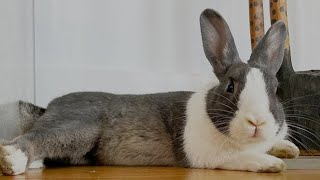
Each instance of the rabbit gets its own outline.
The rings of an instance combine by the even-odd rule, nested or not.
[[[241,61],[228,25],[219,13],[211,9],[205,9],[200,16],[200,23],[204,52],[219,82],[208,86],[197,92],[184,91],[139,95],[119,95],[101,92],[76,92],[59,97],[51,101],[45,109],[22,101],[19,108],[21,117],[28,120],[21,135],[7,142],[2,143],[0,147],[0,165],[3,175],[16,175],[24,173],[32,164],[42,167],[42,160],[61,161],[69,165],[111,165],[134,166],[170,166],[262,172],[280,172],[285,170],[286,166],[282,160],[267,153],[285,148],[296,158],[299,154],[299,149],[292,143],[285,140],[288,128],[283,107],[276,95],[278,83],[276,73],[280,68],[284,54],[284,48],[287,30],[285,24],[281,21],[274,23],[253,51],[247,64]]]

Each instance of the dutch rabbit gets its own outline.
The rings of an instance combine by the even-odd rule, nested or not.
[[[285,165],[282,160],[266,153],[271,149],[287,149],[295,158],[299,153],[298,147],[285,139],[288,129],[283,108],[276,95],[278,83],[276,74],[282,63],[287,30],[284,22],[277,22],[271,27],[252,53],[247,64],[240,60],[232,35],[227,24],[220,14],[213,10],[207,9],[200,16],[201,31],[204,50],[207,58],[212,66],[219,83],[211,85],[199,92],[174,92],[140,95],[121,95],[99,92],[82,92],[72,93],[55,99],[44,109],[25,102],[19,102],[20,117],[25,120],[23,133],[11,141],[3,143],[0,147],[0,163],[2,172],[7,175],[15,175],[23,173],[30,167],[41,166],[42,160],[54,161],[59,160],[72,165],[117,165],[132,166],[137,165],[176,166],[199,168],[237,170],[259,172],[279,172],[285,170]]]

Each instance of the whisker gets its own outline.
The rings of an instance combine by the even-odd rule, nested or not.
[[[285,106],[284,105],[284,109],[286,109],[294,107],[303,107],[308,106],[306,107],[320,108],[320,106],[312,104],[295,104],[297,105]]]
[[[177,116],[171,117],[175,119],[175,118],[179,119],[177,118],[186,118],[188,116],[184,115],[182,116]]]
[[[239,145],[239,142],[236,141],[230,137],[227,137],[226,139],[218,149],[215,154],[216,154],[216,157],[225,144],[227,144],[227,142],[229,142],[233,143],[237,145]],[[240,134],[240,132],[236,133],[239,134]]]
[[[308,118],[308,117],[299,116],[293,115],[295,116],[291,115],[286,115],[286,118],[290,120],[289,118],[295,118],[308,120],[315,123],[316,124],[320,125],[320,122],[317,122],[316,120]]]
[[[290,114],[286,116],[287,118],[287,119],[292,121],[293,119],[292,118],[302,119],[310,121],[320,125],[320,122],[319,122],[315,119],[304,116],[290,115]]]
[[[306,114],[306,112],[294,109],[292,110],[293,109],[286,110],[285,114],[289,114],[290,113],[286,113],[288,112],[298,112],[297,116],[298,115],[303,115],[307,117],[309,117],[313,119],[315,118],[308,115],[310,114]],[[294,114],[290,114],[291,115],[296,115]]]
[[[237,100],[235,101],[239,102],[239,100],[233,93],[233,97]]]
[[[208,115],[214,115],[213,117],[229,117],[229,118],[232,118],[232,116],[226,114],[221,114],[221,113],[207,113]],[[216,115],[216,116],[215,115]]]
[[[234,111],[237,111],[235,109],[221,102],[214,100],[209,100],[215,102],[216,102],[224,106],[229,108],[230,109]]]
[[[302,125],[295,123],[292,122],[288,123],[289,128],[291,126],[305,131],[311,134],[312,135],[320,142],[320,138],[314,133],[314,131],[308,128],[302,126]]]
[[[216,154],[217,157],[218,155],[218,154],[224,145],[229,141],[230,141],[230,138],[226,138],[226,139],[222,144],[217,150],[215,154]]]
[[[216,124],[214,123],[215,126],[228,125],[228,123],[220,123]],[[224,126],[227,128],[229,126]],[[220,128],[220,127],[219,126],[219,128]]]
[[[292,129],[291,128],[292,132],[298,133],[297,134],[302,136],[306,138],[319,147],[320,147],[320,145],[305,135],[301,133],[297,132],[299,131],[295,131]],[[299,129],[301,129],[300,127]],[[296,126],[296,128],[297,128],[297,127]]]
[[[217,119],[217,121],[222,123],[223,122],[227,124],[228,124],[229,121],[227,122],[223,121],[225,120],[231,120],[228,118],[219,118],[221,119]]]
[[[289,136],[299,143],[302,147],[310,153],[312,154],[312,152],[310,150],[307,146],[297,139],[292,135],[288,134],[288,136]]]
[[[211,93],[213,93],[221,97],[222,97],[228,101],[237,108],[237,105],[230,100],[226,97],[218,93],[214,92]]]
[[[209,109],[206,111],[210,112],[211,111],[218,111],[225,112],[233,114],[235,113],[227,110],[219,109]]]
[[[319,91],[318,93],[311,94],[302,96],[289,99],[282,102],[281,102],[283,105],[288,103],[292,101],[304,98],[313,96],[318,95],[320,95]]]

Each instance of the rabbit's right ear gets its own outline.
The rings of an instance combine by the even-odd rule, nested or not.
[[[238,52],[235,45],[234,40],[227,24],[219,13],[211,9],[207,9],[202,12],[200,18],[200,22],[202,38],[205,54],[211,65],[213,66],[214,72],[219,79],[224,76],[229,66],[237,62],[241,61],[239,57]]]

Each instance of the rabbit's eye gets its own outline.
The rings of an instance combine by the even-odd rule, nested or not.
[[[227,86],[226,91],[229,93],[234,93],[234,81],[231,79],[230,78],[229,84]]]

